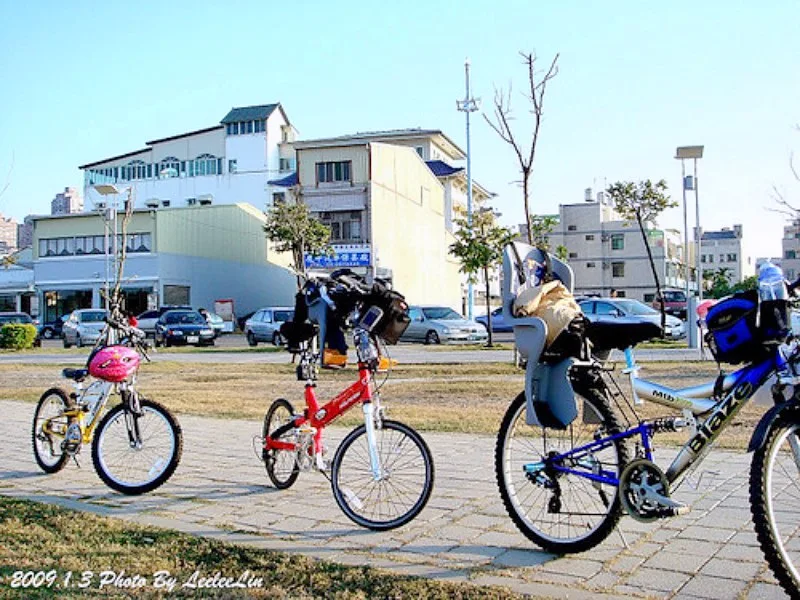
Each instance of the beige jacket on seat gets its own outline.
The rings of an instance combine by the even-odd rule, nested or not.
[[[554,280],[539,286],[526,288],[521,291],[514,301],[513,308],[514,315],[518,317],[529,316],[536,316],[540,318],[546,323],[548,332],[546,342],[546,347],[550,345],[574,318],[582,314],[580,308],[569,291],[560,281]]]

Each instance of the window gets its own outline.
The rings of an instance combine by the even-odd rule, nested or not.
[[[730,262],[736,262],[737,260],[737,254],[733,253],[729,253],[728,255],[727,253],[727,261]]]
[[[176,157],[167,157],[160,162],[159,175],[165,178],[178,177],[181,169],[181,163]]]
[[[701,263],[706,263],[706,256],[705,254],[701,254]]]
[[[129,162],[126,168],[127,179],[132,180],[145,179],[147,171],[147,166],[144,162],[139,160]]]
[[[596,263],[594,262],[587,262],[586,265],[587,268],[594,268],[596,267]]]
[[[611,234],[611,250],[624,250],[624,234]]]
[[[785,256],[783,256],[787,259],[792,259],[796,258],[796,251],[794,250],[786,250],[785,252]]]
[[[569,258],[572,259],[574,259],[578,257],[578,254],[575,252],[570,252],[569,254]]]
[[[611,267],[612,265],[612,277],[616,278],[620,278],[625,276],[625,262],[612,262]]]
[[[138,233],[136,234],[128,234],[127,237],[126,251],[130,253],[134,253],[151,252],[151,233]]]
[[[253,121],[248,121],[244,124],[246,128],[246,133],[249,134],[253,133]]]
[[[316,163],[317,183],[346,182],[351,182],[351,161],[339,161],[337,162],[328,162]]]
[[[795,270],[793,269],[787,269],[786,274],[786,278],[792,282],[795,278]]]
[[[163,200],[162,202],[162,206],[165,207],[165,208],[170,206],[170,200]]]
[[[189,176],[193,176],[214,175],[218,174],[217,169],[218,162],[216,157],[208,154],[203,154],[196,158],[194,161],[190,162],[190,169]]]
[[[321,213],[320,220],[331,229],[331,234],[330,238],[331,242],[344,241],[357,241],[362,239],[361,216],[361,211],[353,211],[351,212],[329,212]]]
[[[276,192],[274,193],[273,194],[273,204],[284,204],[285,202],[285,193],[283,192]]]
[[[585,238],[586,241],[593,241],[594,239],[594,235],[590,234],[588,235],[586,235]]]
[[[578,228],[574,225],[569,225],[567,228],[568,231],[576,231],[577,229]]]
[[[294,169],[294,160],[290,158],[279,158],[279,171],[289,171]]]
[[[645,293],[643,299],[644,303],[649,304],[653,302],[655,298],[655,294],[653,293]]]
[[[420,157],[420,158],[424,158],[424,151],[423,147],[419,146],[418,146],[414,148],[416,149],[415,150]]]
[[[719,257],[719,261],[720,263],[724,263],[725,261],[725,254],[720,254]]]
[[[595,314],[602,315],[614,315],[619,314],[620,310],[613,305],[609,303],[605,302],[595,302]]]
[[[708,257],[708,262],[710,263],[714,263],[714,256],[713,254],[709,254]]]
[[[237,160],[235,159],[229,159],[228,162],[228,173],[236,173],[237,171]]]
[[[264,132],[265,130],[265,121],[263,120],[258,120],[254,122],[254,132],[257,133]]]

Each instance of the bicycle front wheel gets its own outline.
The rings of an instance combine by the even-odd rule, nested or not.
[[[800,514],[796,508],[800,497],[800,411],[792,411],[776,420],[768,432],[765,444],[753,454],[750,477],[750,496],[754,525],[761,548],[774,575],[790,597],[800,598]]]
[[[495,452],[495,469],[501,496],[507,511],[518,528],[527,538],[548,551],[560,554],[585,551],[602,542],[613,530],[621,515],[617,486],[595,482],[574,472],[578,469],[586,473],[612,473],[618,477],[627,460],[627,450],[623,442],[618,440],[602,450],[583,452],[573,457],[566,457],[557,464],[546,460],[593,442],[597,438],[620,432],[619,422],[604,397],[598,390],[588,389],[582,403],[578,397],[579,415],[565,430],[558,430],[528,425],[526,419],[527,404],[525,394],[521,393],[511,404],[501,424]],[[555,467],[570,469],[563,472]]]
[[[61,445],[65,437],[70,424],[69,418],[63,413],[74,405],[67,393],[59,388],[51,388],[44,393],[38,403],[34,414],[32,434],[33,447],[35,460],[41,469],[47,473],[55,473],[63,469],[69,457],[67,453],[63,451]]]
[[[101,420],[92,445],[92,456],[95,469],[102,480],[111,488],[125,494],[136,495],[152,491],[169,479],[176,469],[182,454],[182,431],[176,420],[166,408],[152,400],[140,399],[141,415],[137,416],[125,410],[123,404],[116,405]]]
[[[361,425],[349,433],[338,448],[333,460],[331,478],[333,493],[337,503],[347,517],[359,525],[374,530],[388,530],[402,526],[418,515],[428,501],[433,487],[434,467],[431,453],[422,437],[410,427],[400,422],[384,420],[381,428],[376,428],[376,450],[380,473],[373,472],[365,426]]]

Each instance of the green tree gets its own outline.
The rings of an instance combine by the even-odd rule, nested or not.
[[[663,179],[655,183],[647,180],[636,183],[630,182],[618,182],[610,186],[606,191],[614,201],[615,210],[627,221],[636,220],[644,242],[656,287],[657,297],[660,303],[662,331],[666,323],[666,316],[660,282],[645,228],[646,223],[655,225],[657,217],[666,209],[677,205],[666,193],[667,185]]]
[[[489,270],[500,263],[504,247],[516,237],[514,233],[505,228],[496,225],[494,214],[487,210],[480,210],[472,215],[472,224],[465,218],[457,218],[455,222],[457,226],[455,234],[456,241],[449,248],[450,253],[461,261],[460,270],[468,276],[471,283],[477,283],[477,273],[482,271],[484,275],[487,317],[488,341],[488,346],[493,347],[490,300],[489,279]]]
[[[277,251],[284,252],[291,252],[294,270],[298,275],[298,288],[302,285],[301,278],[306,274],[305,263],[305,254],[309,253],[313,255],[330,254],[331,250],[329,243],[331,232],[329,228],[316,219],[312,217],[306,204],[300,201],[294,203],[276,203],[265,213],[267,219],[264,229],[267,239],[274,243]]]
[[[734,293],[752,290],[756,290],[758,287],[758,280],[757,275],[752,275],[743,279],[742,281],[731,286],[729,293]]]
[[[530,215],[530,219],[532,227],[532,235],[533,245],[544,251],[550,251],[550,246],[549,235],[558,223],[558,217],[551,215]],[[568,250],[565,245],[560,245],[555,248],[555,255],[561,260],[566,262],[568,257]]]
[[[714,299],[718,299],[731,294],[732,290],[730,282],[731,276],[731,272],[730,268],[725,267],[721,267],[709,272],[704,272],[704,279],[708,280],[710,284],[709,296]]]

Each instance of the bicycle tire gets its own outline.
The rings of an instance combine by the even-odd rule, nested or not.
[[[391,475],[375,482],[372,472],[365,425],[361,425],[350,432],[341,443],[333,459],[331,475],[331,483],[335,500],[347,517],[360,526],[373,530],[382,531],[393,529],[408,523],[422,511],[430,497],[434,480],[434,463],[429,449],[423,438],[411,427],[396,421],[384,420],[381,427],[376,429],[376,444],[382,467]],[[409,478],[420,479],[420,486],[409,482]],[[387,506],[379,502],[383,499],[388,500]]]
[[[299,476],[299,469],[294,451],[284,450],[268,450],[264,448],[262,457],[264,461],[267,474],[274,487],[278,489],[287,489],[293,485]],[[268,436],[274,434],[276,430],[289,424],[296,414],[290,402],[282,398],[274,401],[269,408],[264,420],[262,434],[265,441]],[[278,439],[284,439],[284,435],[292,435],[292,427],[280,434]],[[289,415],[280,415],[277,411],[284,411]]]
[[[528,426],[525,420],[527,407],[525,393],[520,393],[508,408],[500,427],[495,452],[495,472],[503,503],[514,523],[527,538],[547,551],[559,554],[583,552],[599,544],[611,533],[621,517],[620,501],[616,486],[594,483],[583,477],[563,473],[545,474],[548,483],[534,481],[523,472],[521,465],[541,461],[551,452],[560,453],[593,441],[597,432],[605,436],[620,432],[621,427],[604,394],[590,386],[577,398],[584,400],[579,405],[579,415],[565,431]],[[618,441],[592,458],[607,470],[615,469],[618,477],[628,460],[628,452],[623,440]],[[520,442],[515,442],[515,434],[518,430],[527,437]],[[588,492],[579,503],[573,496],[584,491]],[[595,523],[588,523],[588,517],[596,517]],[[586,423],[586,417],[590,417],[595,423]],[[560,436],[565,436],[559,445]]]
[[[779,416],[773,423],[767,433],[765,442],[753,455],[750,474],[750,499],[752,516],[757,537],[768,564],[774,575],[787,594],[793,598],[800,598],[800,540],[797,533],[800,526],[800,516],[797,512],[797,499],[800,494],[800,465],[792,454],[789,442],[792,436],[800,438],[800,407]]]
[[[49,388],[40,398],[35,409],[32,427],[32,441],[34,457],[38,465],[45,473],[52,474],[61,471],[69,460],[69,455],[61,450],[61,444],[59,440],[56,448],[54,444],[53,436],[41,431],[42,420],[48,419],[52,421],[60,415],[46,417],[41,414],[47,407],[45,402],[54,400],[59,403],[60,407],[52,407],[60,413],[75,406],[67,392],[60,388]],[[67,417],[56,423],[65,433],[70,423]],[[45,447],[40,448],[40,444]]]
[[[106,413],[99,424],[92,445],[92,457],[95,470],[106,485],[115,490],[128,495],[139,495],[156,489],[171,477],[178,465],[182,454],[182,430],[173,415],[159,403],[141,398],[141,416],[135,417],[143,443],[141,448],[133,448],[129,441],[124,404],[118,404]],[[145,474],[137,479],[137,471]],[[163,448],[159,449],[158,442],[163,443]],[[155,429],[160,424],[161,432]],[[149,456],[153,457],[153,461],[148,461]]]

